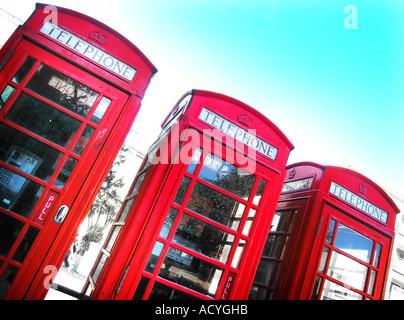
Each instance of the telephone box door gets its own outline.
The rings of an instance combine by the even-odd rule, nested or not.
[[[82,219],[85,205],[85,192],[100,179],[101,173],[95,174],[99,169],[94,163],[106,149],[105,145],[128,99],[128,95],[91,75],[23,39],[5,64],[0,67],[0,215],[0,298],[24,298],[31,285],[35,285],[37,278],[43,276],[47,266],[56,266],[60,265],[66,252],[59,252],[50,258],[56,244],[72,238],[72,233]],[[40,284],[40,293],[44,290],[44,284]],[[47,254],[46,265],[42,265]]]

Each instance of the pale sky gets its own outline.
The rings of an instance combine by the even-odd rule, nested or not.
[[[135,44],[159,70],[148,89],[133,129],[137,132],[132,143],[144,153],[158,135],[162,121],[182,94],[193,88],[213,91],[234,97],[256,109],[277,125],[295,146],[289,158],[289,164],[304,161],[310,161],[341,166],[352,166],[380,184],[404,195],[403,149],[404,119],[404,1],[342,0],[293,1],[189,0],[119,0],[111,1],[53,0],[50,4],[68,8],[88,15],[110,26]],[[35,7],[35,0],[8,1],[2,0],[0,7],[24,21],[29,17]]]

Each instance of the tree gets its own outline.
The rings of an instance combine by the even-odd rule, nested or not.
[[[124,163],[126,160],[126,153],[129,149],[124,144],[121,149],[110,170],[102,185],[98,194],[91,207],[87,216],[87,228],[85,233],[80,242],[80,246],[79,253],[82,255],[89,249],[91,242],[100,243],[103,238],[105,229],[113,222],[122,202],[122,200],[119,194],[119,190],[124,186],[123,177],[117,177],[117,167]]]

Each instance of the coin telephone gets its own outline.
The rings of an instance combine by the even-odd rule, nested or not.
[[[9,210],[11,210],[14,205],[18,201],[29,182],[29,180],[22,176],[10,170],[0,166],[0,206]],[[41,164],[42,163],[42,159],[36,155],[22,148],[16,146],[12,146],[7,153],[5,163],[6,163],[15,168],[26,173],[33,175]]]

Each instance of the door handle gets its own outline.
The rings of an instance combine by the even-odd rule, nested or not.
[[[63,205],[61,206],[60,206],[54,218],[54,221],[58,224],[62,224],[64,221],[69,211],[69,207],[65,206],[67,205]]]

